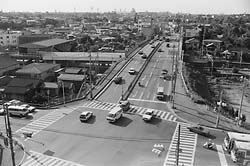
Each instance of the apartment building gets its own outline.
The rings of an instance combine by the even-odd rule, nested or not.
[[[6,30],[8,31],[4,31],[0,32],[0,46],[17,46],[18,44],[18,37],[21,36],[21,31],[12,31]]]

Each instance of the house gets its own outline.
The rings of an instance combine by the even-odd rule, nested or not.
[[[9,100],[14,99],[19,100],[24,102],[28,102],[32,101],[32,97],[39,91],[40,82],[41,84],[40,80],[32,79],[17,78],[13,78],[5,88],[3,93],[5,94],[6,100]]]
[[[64,88],[70,90],[71,93],[78,92],[83,85],[84,83],[85,85],[86,79],[86,75],[72,74],[62,74],[56,79],[58,80],[58,84],[59,84]]]
[[[20,68],[20,66],[19,62],[18,62],[10,57],[10,56],[2,54],[1,56],[0,54],[0,77],[4,75],[6,73],[10,72],[19,68]]]
[[[42,93],[43,94],[46,96],[50,97],[54,97],[59,95],[59,86],[57,82],[44,82],[41,87]]]
[[[203,47],[204,49],[208,54],[215,55],[219,52],[220,52],[222,47],[223,43],[221,40],[211,39],[207,39],[203,40]]]
[[[18,78],[22,78],[37,79],[45,81],[48,80],[55,80],[56,76],[55,75],[55,70],[56,72],[59,68],[60,70],[60,65],[58,64],[40,63],[33,63],[28,65],[27,65],[23,67],[23,68],[16,71],[16,75]]]
[[[199,49],[199,45],[200,41],[198,39],[192,38],[185,41],[185,46],[186,50],[198,50]]]

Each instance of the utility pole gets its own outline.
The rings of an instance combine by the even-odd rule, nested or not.
[[[242,107],[244,97],[246,85],[246,81],[244,77],[243,80],[243,90],[240,103],[240,106],[238,114],[238,119],[240,120],[241,117]]]
[[[218,128],[220,119],[220,112],[222,108],[222,102],[223,90],[221,90],[220,97],[220,102],[219,107],[217,111],[217,115],[216,124],[216,128]],[[216,104],[217,104],[217,103],[216,102]]]
[[[8,132],[6,133],[8,133],[7,137],[8,135],[10,147],[11,153],[12,162],[13,166],[17,166],[15,164],[15,154],[13,146],[13,142],[12,135],[11,127],[9,117],[8,105],[6,104],[3,105],[4,109],[5,115],[7,118],[7,126]]]
[[[65,108],[65,90],[64,83],[65,82],[61,81],[62,85],[63,97],[63,102]]]
[[[178,136],[177,140],[176,153],[176,166],[179,166],[179,160],[180,146],[180,124],[178,124]]]
[[[92,63],[91,58],[91,51],[89,54],[90,59],[88,60],[90,60],[89,63],[89,69],[90,83],[90,98],[92,99],[93,98],[92,89],[92,79],[91,66]]]

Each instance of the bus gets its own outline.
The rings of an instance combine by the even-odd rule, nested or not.
[[[250,142],[250,134],[246,134],[233,132],[228,132],[225,138],[224,137],[223,149],[229,153],[230,153],[233,148],[234,147],[235,141],[246,142]]]
[[[9,106],[8,107],[8,111],[10,115],[13,115],[22,117],[26,116],[31,112],[26,108],[28,107],[15,105],[11,105]]]
[[[231,151],[231,158],[233,161],[234,162],[241,165],[246,165],[244,166],[250,165],[250,142],[244,142],[238,141],[234,141],[234,145]]]

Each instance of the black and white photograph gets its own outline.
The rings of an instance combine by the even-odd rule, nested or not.
[[[250,166],[250,0],[98,0],[0,0],[0,166]]]

